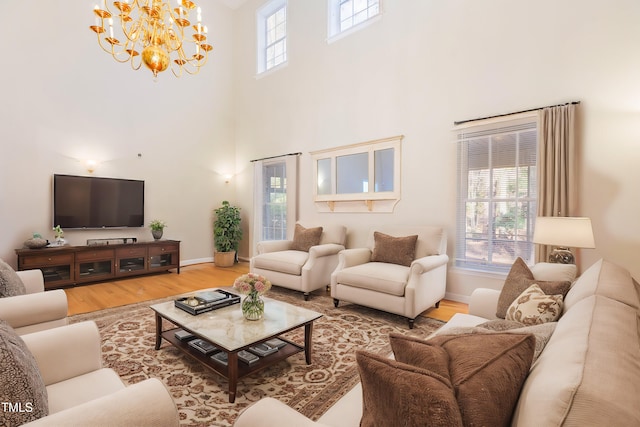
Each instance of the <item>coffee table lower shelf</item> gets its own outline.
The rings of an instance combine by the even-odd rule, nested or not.
[[[277,363],[295,354],[305,351],[305,347],[278,336],[276,337],[287,343],[275,353],[265,356],[261,356],[259,361],[249,364],[238,360],[237,353],[242,350],[246,350],[246,348],[242,348],[235,351],[228,351],[222,348],[219,349],[228,353],[228,363],[226,366],[211,359],[210,355],[206,355],[193,348],[189,345],[189,341],[182,341],[175,337],[175,332],[182,330],[181,328],[173,328],[173,329],[162,331],[161,337],[186,354],[228,380],[229,382],[229,402],[233,403],[235,399],[237,384],[238,380],[260,370],[264,369]],[[307,363],[310,364],[309,356],[307,353]],[[259,342],[251,345],[259,344]]]

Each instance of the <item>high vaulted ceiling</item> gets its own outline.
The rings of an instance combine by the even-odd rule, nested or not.
[[[233,9],[237,9],[238,8],[248,0],[219,0],[220,2]]]

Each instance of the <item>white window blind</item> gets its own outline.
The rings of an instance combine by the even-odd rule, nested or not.
[[[517,257],[522,257],[526,263],[534,263],[533,227],[536,215],[537,195],[537,115],[525,115],[464,125],[457,128],[458,160],[457,236],[455,262],[457,267],[490,271],[507,271]]]
[[[291,155],[270,159],[254,161],[254,228],[252,249],[256,247],[257,242],[264,240],[284,240],[293,236],[294,227],[297,219],[297,194],[298,155]]]

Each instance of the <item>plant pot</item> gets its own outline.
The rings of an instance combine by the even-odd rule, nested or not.
[[[214,262],[215,266],[220,267],[233,267],[235,260],[235,251],[225,252],[219,252],[215,251],[214,254]]]
[[[155,240],[157,240],[161,239],[163,234],[163,230],[152,230],[152,235]]]

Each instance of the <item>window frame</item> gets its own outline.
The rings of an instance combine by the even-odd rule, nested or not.
[[[351,25],[350,27],[343,30],[341,28],[341,7],[342,3],[349,0],[328,0],[327,27],[327,42],[330,43],[360,30],[376,22],[381,18],[383,11],[382,6],[383,0],[377,0],[377,6],[378,12],[374,15],[368,17],[362,21]],[[370,6],[367,6],[367,11]]]
[[[533,234],[539,194],[537,189],[539,148],[538,113],[522,113],[475,121],[456,126],[457,146],[456,250],[454,264],[456,268],[493,273],[507,273],[512,263],[496,261],[494,257],[497,253],[504,238],[496,237],[497,223],[494,208],[500,204],[516,206],[516,219],[514,219],[513,260],[520,256],[529,264],[533,263],[535,258],[535,246],[533,242]],[[494,167],[491,162],[493,161],[493,146],[497,139],[516,134],[515,147],[505,147],[514,150],[514,164],[515,196],[509,197],[492,194],[484,198],[469,198],[469,174],[472,170],[469,166],[469,159],[464,154],[464,148],[474,141],[487,140],[488,186],[493,194],[496,181],[494,176],[498,170],[507,171],[510,167]],[[467,209],[468,203],[480,202],[488,204],[486,239],[468,236],[468,223]],[[524,133],[535,131],[535,143],[532,152],[535,157],[532,165],[522,160],[520,151],[524,143],[521,139]],[[486,241],[485,259],[477,259],[468,256],[468,245],[469,241]],[[526,179],[527,187],[526,195],[521,195],[520,179],[523,172],[529,172]],[[527,209],[523,219],[517,220],[525,209],[517,210],[526,204]],[[519,222],[524,224],[521,228]]]
[[[401,143],[404,136],[400,135],[394,137],[386,138],[334,148],[311,152],[313,167],[313,197],[319,211],[365,212],[369,211],[378,212],[392,212],[401,195]],[[367,154],[367,180],[368,186],[366,191],[349,193],[343,192],[338,192],[338,158],[362,154]],[[376,174],[380,174],[380,169],[375,165],[376,152],[381,152],[393,148],[393,189],[385,191],[376,191],[375,185],[376,181]],[[318,162],[329,160],[330,179],[329,192],[319,194],[320,180]]]
[[[288,43],[289,39],[288,28],[288,5],[287,0],[271,0],[265,4],[256,11],[257,52],[256,59],[256,65],[257,75],[261,75],[281,68],[287,65],[288,61]],[[285,14],[284,23],[285,27],[284,36],[269,44],[267,35],[268,27],[267,20],[284,8]],[[269,67],[268,65],[267,50],[276,44],[284,40],[284,60]]]
[[[298,219],[298,164],[299,152],[290,155],[254,160],[254,202],[252,242],[252,252],[256,247],[259,241],[274,240],[291,239],[294,232],[295,224]],[[265,230],[269,230],[269,226],[264,224],[265,220],[272,217],[267,213],[273,205],[270,194],[280,194],[283,198],[285,203],[278,203],[282,208],[282,215],[280,219],[286,224],[279,227],[285,233],[269,236],[265,235]],[[271,186],[266,180],[272,181],[273,177],[280,180],[280,186],[283,191],[269,191]],[[280,174],[266,174],[265,172],[279,169]]]

